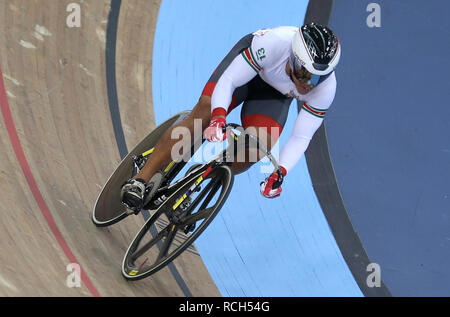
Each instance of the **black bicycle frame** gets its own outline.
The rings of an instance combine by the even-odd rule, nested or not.
[[[237,148],[240,135],[236,135],[232,130],[242,128],[242,127],[236,124],[228,124],[224,127],[224,131],[229,129],[231,138],[233,142],[220,154],[215,158],[172,184],[169,184],[173,179],[184,167],[191,156],[187,154],[194,153],[201,145],[194,143],[191,148],[191,152],[186,154],[181,162],[177,163],[172,169],[168,171],[162,184],[153,197],[144,207],[144,209],[151,210],[157,209],[161,203],[167,199],[177,190],[185,184],[184,180],[188,178],[193,178],[203,176],[203,178],[216,167],[220,165],[225,164],[231,167],[234,160],[229,153],[229,150],[232,145],[234,150]],[[253,139],[256,143],[256,148],[266,154],[274,165],[277,171],[280,180],[274,184],[274,189],[280,186],[283,180],[283,175],[276,161],[271,154],[261,143],[258,138],[250,134],[244,132],[245,140],[245,149],[249,149],[250,145],[249,139]],[[206,140],[202,139],[202,144]]]

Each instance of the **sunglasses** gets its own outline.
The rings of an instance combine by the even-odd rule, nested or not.
[[[299,81],[304,84],[305,84],[309,81],[310,81],[313,76],[313,74],[309,72],[293,54],[291,54],[291,66],[293,66],[293,68],[291,71],[292,75]]]
[[[304,81],[308,82],[312,78],[313,74],[312,74],[306,70],[306,68],[302,66],[301,68],[297,68],[296,64],[295,66],[294,64],[294,68],[293,75],[300,81]]]

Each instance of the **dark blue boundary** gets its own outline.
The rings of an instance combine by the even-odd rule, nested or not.
[[[370,272],[365,271],[367,267],[371,262],[350,220],[341,196],[330,157],[325,125],[325,122],[316,133],[307,150],[306,155],[308,168],[316,195],[336,241],[343,256],[353,276],[364,296],[380,297],[391,296],[391,293],[382,281],[381,286],[372,288],[368,287],[366,280]],[[315,22],[328,25],[333,7],[333,0],[310,0],[305,19],[305,23]]]
[[[116,77],[116,48],[118,25],[122,0],[111,0],[110,11],[108,18],[107,30],[106,33],[106,57],[105,61],[106,65],[106,76],[108,100],[115,137],[121,160],[128,154],[128,151],[122,126],[118,101]],[[192,294],[174,264],[170,263],[168,267],[173,276],[183,293],[187,297],[192,297]],[[151,215],[145,209],[142,214],[146,221]]]
[[[121,0],[111,0],[111,9],[109,14],[106,35],[106,72],[107,90],[109,106],[116,142],[122,160],[128,153],[128,151],[122,126],[118,102],[116,78],[116,49],[117,33],[120,10],[121,4]]]

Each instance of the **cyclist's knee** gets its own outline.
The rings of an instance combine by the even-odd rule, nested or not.
[[[180,122],[177,126],[186,127],[192,131],[194,129],[196,120],[201,120],[201,123],[203,130],[208,126],[210,120],[211,114],[210,107],[211,109],[210,101],[210,97],[206,96],[202,96],[187,118]]]

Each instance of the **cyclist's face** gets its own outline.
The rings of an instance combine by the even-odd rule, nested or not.
[[[315,86],[307,83],[311,79],[312,75],[313,74],[309,73],[303,66],[300,70],[295,65],[294,67],[294,71],[292,71],[290,75],[291,79],[294,83],[297,89],[300,94],[306,94],[310,92],[314,87]]]
[[[297,80],[301,83],[305,84],[311,79],[313,75],[309,72],[307,71],[305,67],[298,68],[297,65],[294,65],[294,75]]]

